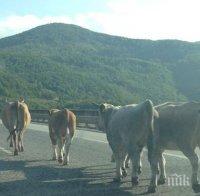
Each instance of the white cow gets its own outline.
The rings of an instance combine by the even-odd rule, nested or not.
[[[136,104],[119,107],[115,107],[109,104],[100,104],[100,114],[103,121],[106,127],[106,133],[109,144],[113,152],[116,162],[116,176],[113,181],[120,181],[121,179],[126,173],[123,169],[125,168],[124,161],[128,153],[132,162],[132,185],[137,185],[139,182],[138,177],[140,165],[140,158],[143,147],[146,145],[147,141],[149,135],[152,135],[153,129],[153,120],[156,113],[153,108],[153,103],[149,100],[137,105]]]

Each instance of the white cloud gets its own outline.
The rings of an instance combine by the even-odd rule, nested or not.
[[[124,36],[134,38],[157,39],[179,39],[191,41],[200,41],[200,28],[198,25],[200,14],[199,10],[200,4],[200,0],[147,0],[113,0],[108,2],[109,12],[105,13],[90,13],[87,17],[94,20],[100,26],[102,31],[111,34]]]
[[[23,31],[39,25],[54,22],[72,23],[100,32],[133,38],[156,39],[178,39],[192,41],[200,41],[200,28],[198,25],[200,14],[199,10],[200,4],[200,0],[108,0],[106,6],[105,12],[95,12],[81,13],[77,14],[73,17],[65,16],[54,16],[38,17],[33,15],[19,16],[12,16],[8,17],[3,20],[0,20],[0,37],[5,36]]]
[[[71,23],[71,21],[69,17],[65,16],[50,16],[42,17],[42,18],[32,15],[19,16],[13,15],[8,17],[3,20],[0,20],[0,37],[2,37],[12,35],[16,33],[20,33],[21,32],[32,28],[37,26],[45,24],[54,22]]]

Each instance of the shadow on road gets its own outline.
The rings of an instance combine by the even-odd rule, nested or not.
[[[79,168],[69,168],[65,166],[63,167],[61,166],[55,167],[55,165],[33,165],[29,166],[30,161],[10,161],[0,160],[0,175],[4,174],[7,170],[14,170],[13,179],[12,181],[6,181],[0,184],[0,193],[3,195],[67,195],[78,195],[76,196],[85,195],[94,196],[103,195],[123,195],[127,196],[132,195],[137,195],[132,192],[130,187],[124,187],[120,184],[112,183],[113,173],[113,167],[108,172],[108,165],[91,166]],[[19,173],[23,173],[25,176],[24,180],[16,180],[15,175],[19,175]],[[35,160],[32,163],[34,164]]]

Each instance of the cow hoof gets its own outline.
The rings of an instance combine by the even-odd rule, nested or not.
[[[62,164],[61,163],[63,162],[61,157],[59,158],[58,159],[58,163]]]
[[[139,183],[139,178],[137,177],[132,177],[131,182],[132,182],[132,186],[137,186]]]
[[[155,193],[156,191],[156,187],[154,186],[149,186],[148,189],[147,193]]]
[[[129,168],[129,163],[126,163],[125,166],[125,168]]]
[[[125,177],[127,176],[127,172],[125,168],[122,168],[122,176]]]
[[[141,174],[142,172],[142,170],[140,166],[138,169],[138,174]]]
[[[159,178],[158,183],[160,185],[162,185],[166,183],[166,178]]]
[[[68,165],[68,162],[63,162],[62,165],[65,166],[63,165]]]
[[[15,150],[14,152],[14,156],[18,155],[18,150]]]
[[[121,178],[119,177],[115,177],[114,179],[113,177],[113,182],[119,183],[120,181],[121,183]]]
[[[19,148],[19,152],[23,152],[24,150],[22,146],[20,147]]]
[[[193,183],[192,188],[195,193],[199,193],[200,191],[200,184],[194,184]]]

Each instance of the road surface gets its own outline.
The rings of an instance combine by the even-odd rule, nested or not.
[[[130,169],[128,169],[129,175],[119,184],[111,182],[115,173],[115,164],[110,162],[111,151],[108,145],[105,134],[83,130],[78,130],[71,146],[70,153],[70,166],[61,166],[55,161],[51,161],[51,146],[49,138],[47,126],[41,125],[31,124],[30,129],[24,134],[24,141],[25,151],[18,156],[14,157],[6,139],[8,136],[8,131],[1,127],[0,130],[0,195],[21,195],[60,195],[79,196],[86,195],[93,196],[107,195],[111,196],[122,195],[145,195],[149,184],[150,170],[145,151],[144,150],[142,161],[143,164],[140,185],[136,187],[132,188],[130,180]],[[147,195],[175,195],[187,195],[185,196],[195,195],[189,185],[188,178],[190,179],[191,168],[188,160],[180,153],[171,151],[165,154],[167,165],[166,169],[168,177],[168,181],[165,185],[159,186],[157,193]],[[179,175],[182,185],[176,184],[174,175]]]

